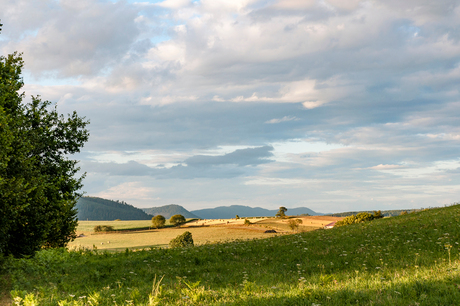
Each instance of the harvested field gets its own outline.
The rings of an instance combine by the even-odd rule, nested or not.
[[[153,230],[148,230],[132,232],[117,233],[97,234],[85,233],[85,237],[78,238],[67,246],[70,248],[80,248],[78,247],[90,248],[97,247],[97,249],[118,251],[130,248],[167,247],[170,240],[186,231],[191,231],[195,244],[199,245],[208,243],[238,240],[265,238],[271,237],[278,234],[264,233],[264,229],[242,226],[232,225],[234,226],[217,226],[166,228]]]

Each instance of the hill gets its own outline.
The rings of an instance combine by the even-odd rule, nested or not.
[[[167,220],[168,219],[172,216],[178,214],[182,215],[186,218],[200,218],[200,217],[190,212],[183,207],[179,205],[173,204],[169,204],[171,205],[160,206],[162,207],[143,208],[142,210],[146,213],[153,216],[160,215],[164,216]]]
[[[173,249],[157,248],[146,248],[112,254],[95,250],[79,250],[72,252],[63,249],[51,250],[41,250],[35,257],[18,259],[4,258],[7,269],[0,270],[0,294],[12,295],[8,304],[29,305],[81,305],[85,304],[102,305],[124,304],[139,305],[274,305],[457,305],[460,298],[460,263],[458,256],[460,237],[459,227],[460,205],[430,209],[406,215],[387,218],[325,230],[276,236],[271,238],[228,243],[206,244],[194,247]],[[186,229],[175,230],[177,234]]]
[[[93,221],[102,220],[114,220],[118,219],[125,220],[148,220],[152,218],[152,215],[147,214],[142,210],[124,202],[109,200],[96,197],[83,197],[78,200],[76,207],[78,211],[77,216],[79,220],[89,220]]]
[[[214,208],[197,210],[196,210],[190,212],[204,219],[225,219],[234,218],[236,214],[240,217],[246,217],[269,216],[274,216],[279,210],[270,210],[258,207],[253,207],[238,205],[233,205],[231,206],[223,206]],[[286,215],[299,215],[303,214],[316,215],[322,215],[319,213],[317,213],[310,209],[305,207],[299,208],[288,208]]]

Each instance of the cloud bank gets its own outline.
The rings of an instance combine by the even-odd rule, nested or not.
[[[458,86],[460,79],[460,3],[456,1],[368,1],[354,0],[262,1],[250,0],[226,1],[128,1],[88,0],[82,1],[56,0],[24,1],[0,0],[0,19],[4,25],[0,38],[1,54],[23,51],[25,92],[56,102],[60,111],[66,113],[74,110],[90,119],[90,141],[79,156],[82,171],[88,172],[84,190],[89,194],[109,197],[145,207],[178,203],[190,209],[239,204],[269,208],[306,206],[322,212],[368,209],[387,209],[435,206],[459,201],[460,96]]]

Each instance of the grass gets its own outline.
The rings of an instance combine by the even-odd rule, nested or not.
[[[449,207],[425,211],[327,230],[321,230],[256,240],[209,244],[183,249],[148,249],[118,253],[84,250],[70,252],[64,249],[41,251],[33,259],[7,259],[4,268],[1,288],[8,288],[16,305],[309,305],[457,305],[460,298],[459,248],[460,236],[460,204]]]

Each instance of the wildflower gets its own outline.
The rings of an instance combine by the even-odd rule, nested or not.
[[[73,298],[74,297],[76,296],[72,294],[69,294],[69,296]]]
[[[83,299],[87,297],[85,296],[80,296],[79,299]]]

